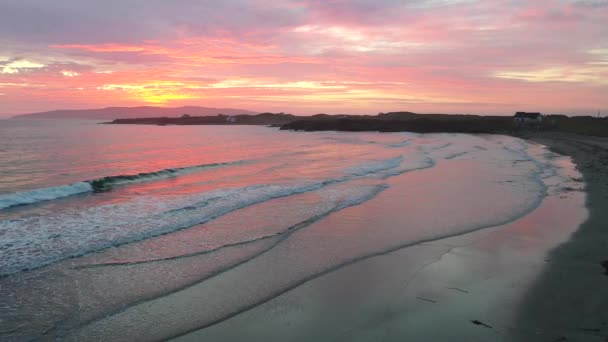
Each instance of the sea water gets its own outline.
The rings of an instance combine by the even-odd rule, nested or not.
[[[563,158],[540,146],[512,137],[493,135],[322,132],[300,133],[256,126],[145,126],[101,125],[91,121],[8,120],[0,122],[0,276],[0,333],[11,339],[49,337],[72,339],[165,339],[214,325],[342,267],[394,251],[512,222],[534,211],[548,194],[577,186],[571,168],[563,166]]]

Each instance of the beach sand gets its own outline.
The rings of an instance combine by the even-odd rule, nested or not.
[[[556,194],[550,194],[536,210],[523,218],[502,226],[404,249],[362,261],[308,282],[272,300],[213,326],[179,337],[177,341],[244,341],[281,340],[300,341],[608,341],[608,271],[601,265],[608,257],[608,149],[608,139],[559,134],[536,134],[524,138],[547,146],[556,153],[570,156],[583,176],[585,191],[567,188]]]
[[[538,135],[528,139],[548,146],[558,153],[571,156],[583,175],[589,194],[571,187],[549,194],[538,208],[522,218],[504,225],[396,250],[359,261],[310,280],[237,315],[176,338],[180,341],[312,341],[605,341],[606,289],[608,282],[600,263],[605,254],[605,235],[601,232],[602,224],[608,222],[600,211],[605,207],[605,168],[601,168],[603,150],[588,147],[587,137],[580,144],[561,139],[578,139],[574,137]],[[592,140],[594,144],[603,144],[602,139]]]
[[[227,251],[208,261],[194,258],[185,265],[168,263],[160,268],[131,268],[76,270],[81,263],[102,258],[104,254],[73,260],[5,279],[0,290],[21,294],[14,299],[23,302],[15,308],[29,307],[40,314],[26,326],[14,328],[14,339],[108,340],[119,341],[172,339],[179,341],[605,341],[608,336],[608,277],[601,263],[608,258],[608,181],[607,177],[608,139],[537,133],[523,138],[548,146],[556,152],[571,157],[583,177],[558,191],[551,192],[536,209],[515,221],[466,234],[378,252],[371,247],[369,256],[310,276],[298,274],[297,260],[276,263],[276,256],[289,257],[300,247],[297,239],[286,240],[280,248],[221,275],[166,295],[172,289],[162,289],[163,297],[121,309],[122,297],[140,293],[149,297],[155,293],[142,293],[147,283],[169,284],[176,279],[188,281],[180,270],[192,270],[193,279],[218,262],[231,262],[249,251]],[[433,210],[402,205],[402,210],[378,207],[379,202],[370,201],[362,205],[338,212],[301,232],[303,236],[324,236],[318,245],[308,246],[306,265],[315,266],[315,258],[325,255],[333,256],[330,241],[346,246],[335,255],[362,250],[366,242],[387,237],[375,236],[368,224],[386,224],[382,231],[390,232],[396,217],[407,217],[409,210]],[[442,195],[442,185],[425,182],[426,172],[442,172],[437,168],[392,179],[391,188],[381,194],[392,201],[427,195],[428,203],[447,209],[454,199]],[[367,211],[374,215],[386,210],[387,220],[357,225],[348,220]],[[95,307],[117,307],[114,315],[96,317]],[[436,223],[454,216],[437,214],[427,222]],[[106,289],[122,289],[111,298],[103,297]],[[85,272],[91,279],[69,277],[75,272]],[[451,186],[471,186],[447,180]],[[564,169],[573,169],[567,160]],[[32,293],[25,297],[23,287]],[[403,189],[420,193],[405,194]],[[65,316],[73,321],[58,320]],[[584,180],[586,191],[580,191]],[[177,336],[176,331],[189,333]],[[433,174],[431,179],[443,179]]]
[[[518,326],[529,328],[533,334],[520,336],[518,340],[533,341],[608,341],[608,138],[589,137],[569,134],[547,133],[537,133],[524,138],[549,146],[555,152],[570,156],[583,176],[585,184],[586,204],[589,216],[569,240],[550,252],[547,265],[539,278],[526,296],[525,304],[520,310]]]

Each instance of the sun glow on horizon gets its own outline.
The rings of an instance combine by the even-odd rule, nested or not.
[[[271,109],[302,114],[333,111],[363,113],[397,110],[485,113],[509,113],[524,107],[557,112],[584,113],[608,107],[608,43],[604,39],[608,34],[608,3],[590,6],[576,0],[552,0],[510,4],[492,0],[394,2],[390,0],[364,0],[357,2],[282,1],[263,5],[257,0],[245,0],[242,4],[246,9],[235,12],[231,2],[180,8],[180,0],[168,9],[163,1],[148,0],[145,12],[137,5],[125,6],[122,12],[113,14],[113,26],[96,26],[97,13],[108,13],[109,9],[101,3],[83,3],[73,7],[73,14],[91,15],[90,28],[58,12],[56,16],[40,17],[35,13],[24,14],[17,23],[37,22],[46,29],[35,35],[24,28],[19,31],[2,27],[10,20],[0,20],[0,31],[13,33],[0,37],[4,43],[0,49],[0,91],[3,95],[0,104],[8,114],[57,108],[153,104],[172,105],[215,105],[263,111]],[[68,30],[58,24],[58,18],[81,28]],[[52,13],[56,7],[50,2],[40,5]],[[143,14],[138,21],[130,20],[135,13]],[[5,11],[0,3],[0,19]]]

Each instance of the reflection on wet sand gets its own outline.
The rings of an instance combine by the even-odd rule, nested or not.
[[[606,341],[608,334],[608,278],[604,273],[601,263],[608,259],[608,165],[608,139],[566,135],[546,134],[534,139],[540,142],[546,144],[559,153],[570,155],[582,174],[585,183],[586,203],[589,216],[571,238],[550,252],[543,271],[534,285],[527,294],[518,315],[517,325],[521,330],[515,332],[514,339],[524,341]],[[560,212],[558,217],[566,217]]]

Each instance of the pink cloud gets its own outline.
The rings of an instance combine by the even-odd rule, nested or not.
[[[593,1],[551,0],[514,1],[438,0],[404,1],[380,0],[333,1],[297,0],[269,3],[256,0],[230,0],[212,5],[192,0],[179,0],[170,7],[165,1],[150,0],[113,14],[111,27],[97,26],[97,17],[108,13],[108,8],[100,4],[68,5],[68,0],[60,0],[43,6],[40,18],[22,2],[10,0],[0,7],[0,40],[7,42],[0,50],[0,77],[0,105],[9,113],[58,108],[137,104],[179,105],[186,104],[244,106],[248,109],[289,111],[299,113],[346,111],[360,113],[399,110],[508,113],[528,106],[548,111],[584,113],[591,108],[608,108],[606,77],[608,73],[608,24],[608,7]],[[14,31],[17,20],[49,28],[46,32]],[[62,10],[73,16],[88,18],[89,26],[80,20],[67,21],[76,27],[67,27],[62,18]],[[16,60],[24,61],[14,67],[6,67]]]

